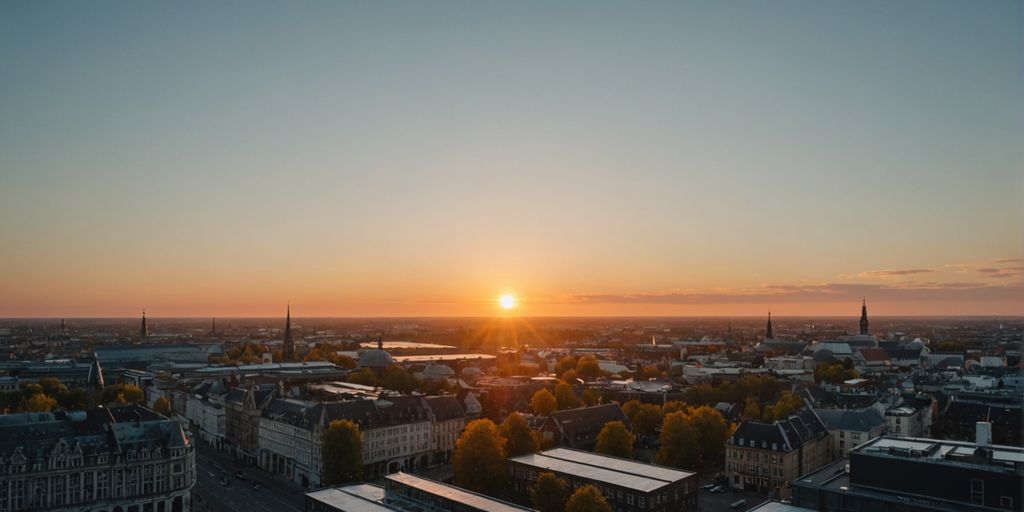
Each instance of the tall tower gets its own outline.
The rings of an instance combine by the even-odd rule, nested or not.
[[[143,339],[147,337],[149,333],[148,332],[147,322],[145,314],[145,310],[143,310],[142,313],[141,325],[140,334]]]
[[[869,323],[867,315],[866,304],[866,299],[863,299],[862,306],[860,321],[860,335],[869,335]]]
[[[212,320],[212,325],[211,334],[212,336],[216,336],[217,333],[216,328],[216,319],[214,316]]]
[[[291,335],[290,318],[290,302],[287,308],[285,329],[283,347],[283,361],[288,361],[292,359],[294,349]]]
[[[774,339],[773,329],[771,319],[771,313],[769,309],[766,331],[766,335],[765,338],[768,339]]]

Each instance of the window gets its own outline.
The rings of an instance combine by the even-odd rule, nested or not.
[[[1013,503],[1013,498],[1008,496],[1001,496],[1000,501],[1000,507],[1004,509],[1010,510],[1014,510]]]
[[[970,489],[971,503],[981,505],[984,501],[984,481],[980,479],[972,479],[971,482]]]

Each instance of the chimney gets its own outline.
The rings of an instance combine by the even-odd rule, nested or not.
[[[990,446],[992,442],[991,427],[991,423],[978,421],[976,424],[976,444],[980,447],[985,447]]]

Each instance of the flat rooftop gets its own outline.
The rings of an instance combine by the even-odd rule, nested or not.
[[[348,512],[393,512],[397,510],[381,503],[384,498],[384,491],[382,487],[370,484],[359,484],[337,488],[329,488],[306,493],[307,497],[331,507]]]
[[[922,438],[906,438],[878,437],[857,447],[850,453],[882,457],[898,458],[902,460],[912,460],[922,463],[949,464],[966,464],[995,471],[1013,471],[1017,473],[1024,473],[1024,447],[1000,445],[990,445],[983,447],[992,452],[991,461],[980,459],[974,456],[975,452],[979,447],[976,443]]]
[[[496,355],[473,353],[468,353],[466,354],[449,354],[417,355],[394,356],[393,360],[398,363],[420,363],[446,361],[451,361],[496,360]]]
[[[402,472],[387,475],[387,480],[405,485],[433,495],[441,497],[479,509],[491,512],[522,512],[531,510],[498,500],[460,488]]]
[[[645,464],[589,452],[562,448],[557,448],[543,452],[516,457],[509,460],[535,467],[562,473],[576,475],[586,479],[646,492],[650,492],[672,483],[694,476],[696,473],[661,466]]]

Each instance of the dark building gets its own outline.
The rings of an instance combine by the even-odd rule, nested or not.
[[[410,474],[400,472],[385,476],[383,486],[371,484],[357,484],[323,489],[306,493],[305,512],[432,512],[436,511],[459,512],[525,512],[531,510],[454,486],[445,484]]]
[[[877,438],[853,450],[848,460],[844,459],[793,481],[793,505],[826,512],[869,511],[889,512],[1021,510],[1024,485],[1024,448],[989,444],[989,424],[983,423],[977,427],[979,442],[975,443],[919,438]]]
[[[540,430],[544,439],[551,442],[556,446],[564,446],[574,448],[590,448],[594,446],[598,435],[605,424],[612,421],[620,421],[628,426],[629,421],[619,404],[612,403],[552,412],[542,426]]]
[[[276,385],[263,385],[261,386],[251,386],[245,389],[236,387],[226,394],[224,398],[225,410],[225,440],[235,457],[248,464],[256,464],[258,455],[259,441],[259,421],[262,412],[271,402],[276,394]]]
[[[974,438],[976,423],[980,421],[992,423],[992,437],[994,443],[1015,446],[1020,446],[1024,440],[1022,436],[1022,410],[1021,397],[1015,393],[1003,395],[964,392],[954,395],[946,404],[933,426],[936,437],[958,440],[970,440]]]
[[[859,334],[863,336],[869,335],[869,324],[866,307],[866,298],[862,303],[862,308],[861,315],[859,323]]]
[[[787,483],[800,475],[818,468],[829,462],[832,455],[832,438],[824,423],[811,409],[804,408],[783,420],[769,423],[757,421],[745,420],[736,429],[726,444],[726,473],[731,487],[784,497],[788,494]]]
[[[549,472],[564,480],[571,491],[587,485],[594,485],[601,493],[616,512],[656,511],[661,512],[698,510],[697,477],[696,473],[588,452],[562,448],[557,449],[511,458],[508,463],[511,480],[511,490],[515,500],[525,503],[529,502],[530,488],[542,473]]]
[[[294,346],[291,333],[290,318],[290,303],[287,307],[286,318],[283,346],[283,356],[282,354],[283,361],[291,361],[294,356]]]

